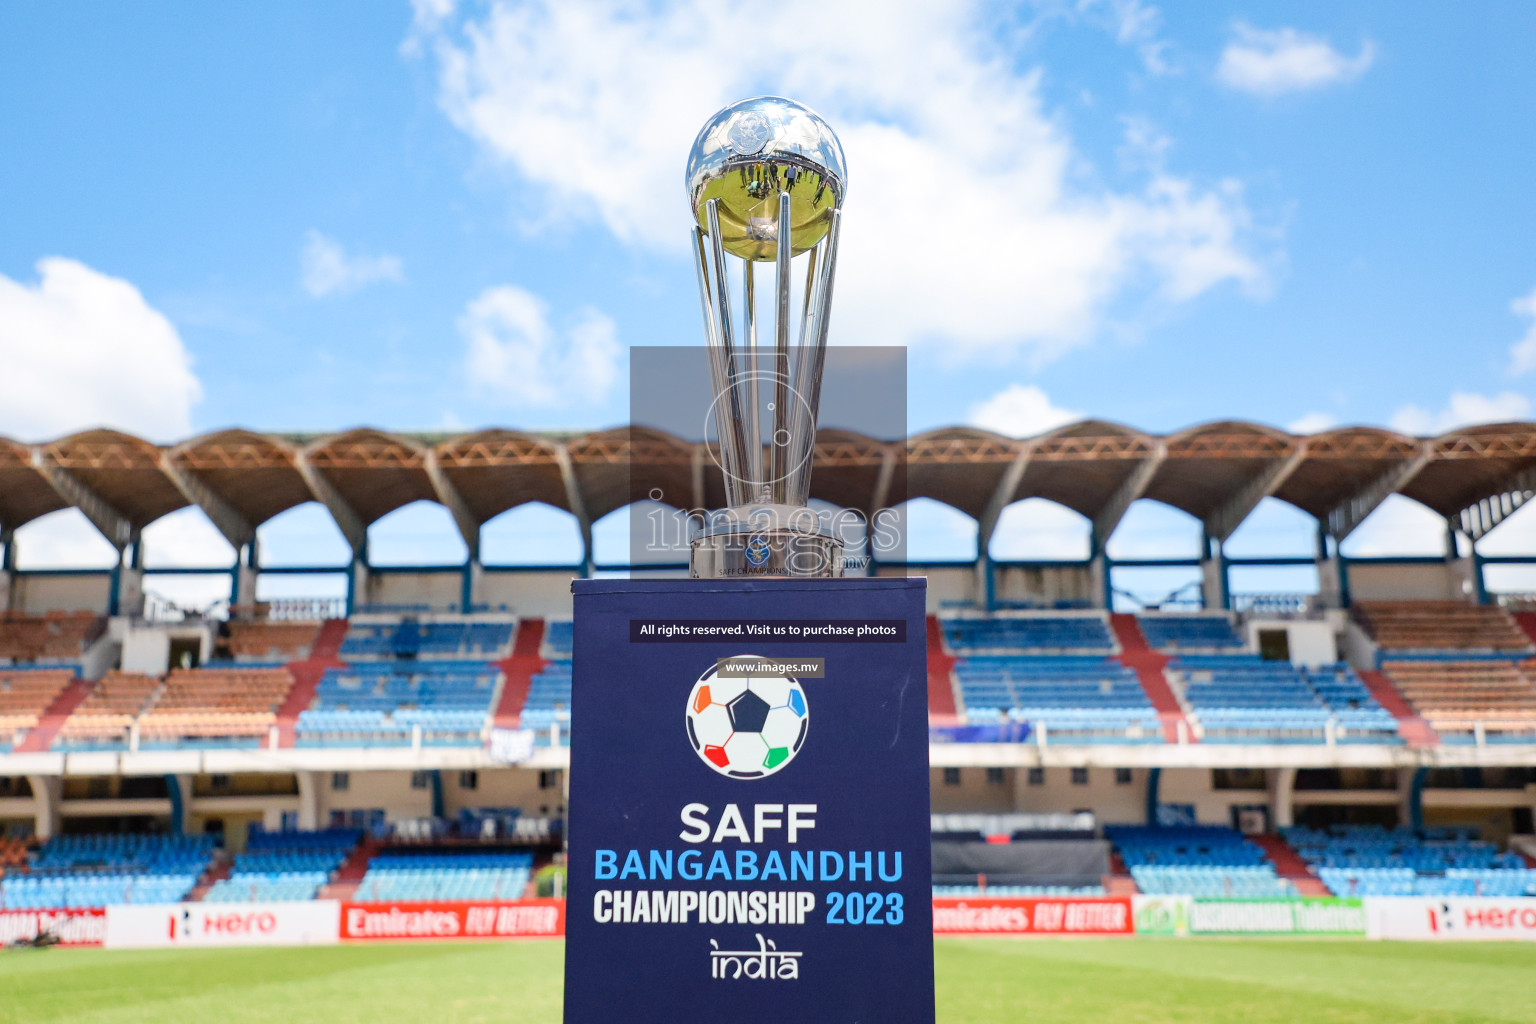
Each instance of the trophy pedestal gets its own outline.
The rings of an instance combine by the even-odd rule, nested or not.
[[[693,540],[690,556],[690,575],[694,578],[835,578],[844,575],[844,547],[841,539],[822,527],[814,511],[808,508],[776,505],[758,505],[713,513],[699,535]]]

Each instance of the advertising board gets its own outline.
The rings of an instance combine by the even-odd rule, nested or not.
[[[344,941],[512,938],[517,937],[558,937],[564,934],[565,900],[541,899],[510,902],[442,902],[342,903],[340,918],[340,937]]]
[[[238,946],[258,945],[291,946],[337,943],[339,936],[339,902],[332,900],[265,903],[189,903],[154,905],[116,905],[106,908],[105,945],[116,948]]]
[[[1129,897],[1075,898],[994,898],[981,897],[935,897],[932,902],[935,934],[1123,935],[1133,933],[1132,901]]]
[[[1536,941],[1536,898],[1466,898],[1370,897],[1365,900],[1368,920],[1368,933],[1372,938],[1421,940],[1513,940]]]
[[[0,947],[32,942],[46,934],[53,934],[61,946],[99,946],[103,944],[106,927],[105,911],[101,908],[61,910],[0,910]]]

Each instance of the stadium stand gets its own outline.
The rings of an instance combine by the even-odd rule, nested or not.
[[[1175,658],[1168,668],[1169,677],[1188,705],[1204,742],[1369,742],[1401,743],[1393,716],[1379,704],[1349,666],[1342,664],[1307,670],[1279,661],[1264,661],[1253,655],[1185,655]]]
[[[1455,657],[1451,652],[1521,655],[1529,656],[1536,652],[1531,641],[1506,611],[1496,605],[1475,605],[1457,601],[1370,601],[1353,604],[1352,613],[1382,650],[1384,658],[1411,652],[1422,652],[1428,656]]]
[[[173,746],[189,744],[258,745],[265,741],[276,724],[276,711],[293,685],[293,677],[286,668],[220,669],[174,670],[151,706],[138,720],[140,747]]]
[[[0,614],[0,660],[12,663],[57,664],[79,662],[86,646],[104,631],[105,619],[91,612],[52,612],[39,616],[5,611]]]
[[[353,896],[358,902],[382,902],[402,900],[448,900],[515,899],[523,896],[531,876],[534,855],[527,851],[499,851],[461,850],[431,852],[407,848],[390,848],[382,851],[369,862],[367,871]]]
[[[175,902],[190,892],[211,858],[214,846],[213,838],[138,834],[113,834],[105,835],[71,835],[52,838],[33,854],[26,872],[8,872],[0,882],[0,907],[7,909],[50,909],[104,906],[114,904]]]
[[[54,741],[55,749],[125,749],[129,744],[131,731],[137,718],[151,701],[162,684],[160,680],[148,675],[113,671],[108,673],[94,685],[85,699],[66,720]]]
[[[76,677],[72,670],[44,670],[0,670],[0,751],[9,750],[19,741],[19,735],[37,726],[44,712]]]
[[[1314,870],[1330,891],[1339,896],[1481,896],[1504,897],[1536,895],[1536,874],[1517,854],[1500,852],[1495,845],[1473,838],[1473,831],[1461,829],[1388,830],[1379,826],[1337,826],[1324,831],[1298,826],[1280,830],[1286,840]]]
[[[407,661],[383,664],[362,662],[343,668],[327,668],[318,686],[313,705],[298,716],[296,746],[399,745],[413,742],[418,729],[423,745],[479,744],[501,672],[493,666],[480,662],[438,661]]]
[[[339,653],[344,660],[391,658],[437,658],[463,660],[495,660],[505,656],[512,639],[514,625],[510,619],[481,621],[469,620],[422,621],[409,617],[352,623]]]
[[[1474,661],[1396,660],[1383,662],[1382,669],[1445,743],[1473,743],[1480,735],[1485,741],[1531,742],[1536,731],[1536,687],[1533,676],[1508,660],[1483,659]]]
[[[569,620],[550,620],[545,623],[545,631],[542,654],[547,660],[570,660],[573,646],[573,622]]]
[[[231,659],[237,662],[248,661],[296,661],[308,657],[322,625],[317,621],[290,621],[230,620],[227,625],[227,633],[222,645]]]
[[[964,655],[1026,653],[1058,654],[1073,653],[1112,654],[1116,644],[1102,615],[1051,616],[1047,615],[997,615],[990,617],[946,617],[941,620],[947,645],[955,653]]]
[[[28,841],[20,838],[0,837],[0,878],[6,872],[13,869],[24,868],[28,865],[31,847]]]
[[[1104,829],[1143,894],[1179,894],[1210,897],[1258,898],[1292,896],[1296,891],[1291,882],[1280,877],[1260,847],[1232,829],[1213,826],[1186,826],[1172,827],[1109,825]]]
[[[1183,614],[1137,615],[1137,622],[1151,648],[1167,652],[1184,651],[1228,651],[1246,646],[1242,637],[1238,635],[1229,617],[1225,615]]]
[[[320,887],[328,883],[363,838],[362,830],[341,828],[316,831],[295,831],[275,833],[256,832],[249,837],[245,852],[235,855],[231,875],[216,882],[203,897],[206,902],[271,902],[305,900],[315,897]]]
[[[1133,671],[1104,656],[995,656],[961,657],[953,667],[966,713],[972,723],[1005,719],[1027,721],[1063,742],[1162,742],[1160,720]]]
[[[551,661],[539,672],[532,677],[532,682],[522,710],[521,721],[524,726],[543,730],[556,723],[569,723],[569,711],[571,703],[571,662],[567,661]]]

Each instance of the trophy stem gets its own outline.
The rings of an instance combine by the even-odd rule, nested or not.
[[[711,380],[715,395],[723,396],[726,384],[725,369],[718,355],[720,344],[717,323],[717,299],[707,249],[707,237],[702,229],[695,227],[694,232],[694,254]],[[732,447],[727,441],[722,417],[716,416],[721,465],[725,472],[727,489],[733,473]]]
[[[791,240],[790,194],[781,190],[778,195],[777,244],[775,257],[776,269],[775,360],[774,372],[775,386],[773,435],[768,439],[772,456],[772,497],[775,504],[789,504],[791,500],[786,488],[790,466],[791,440],[791,416],[789,338]]]
[[[764,473],[764,460],[759,385],[761,366],[756,310],[754,261],[744,261],[744,319],[746,335],[746,371],[743,381],[748,418],[745,427],[745,446],[748,458],[746,473],[753,500],[762,500]]]
[[[717,402],[715,417],[722,450],[722,461],[726,468],[727,499],[731,508],[751,501],[746,475],[752,462],[743,433],[745,421],[741,390],[737,385],[740,377],[739,356],[735,343],[729,293],[729,280],[719,226],[718,200],[711,200],[706,204],[715,297],[714,313],[716,345],[711,345],[712,374],[717,385],[717,395],[726,402],[723,410]]]
[[[804,505],[808,500],[819,405],[830,322],[830,312],[840,231],[840,210],[833,210],[827,236],[817,247],[823,254],[818,264],[814,249],[807,284],[806,312],[801,321],[801,334],[795,379],[802,401],[796,407],[795,445],[790,453],[789,478],[786,482],[787,503]]]

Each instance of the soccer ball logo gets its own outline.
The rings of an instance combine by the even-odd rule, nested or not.
[[[776,773],[792,761],[804,743],[808,725],[808,709],[804,691],[796,679],[765,677],[718,679],[714,665],[694,685],[688,699],[686,722],[689,739],[701,759],[718,773],[737,779],[760,779]]]

